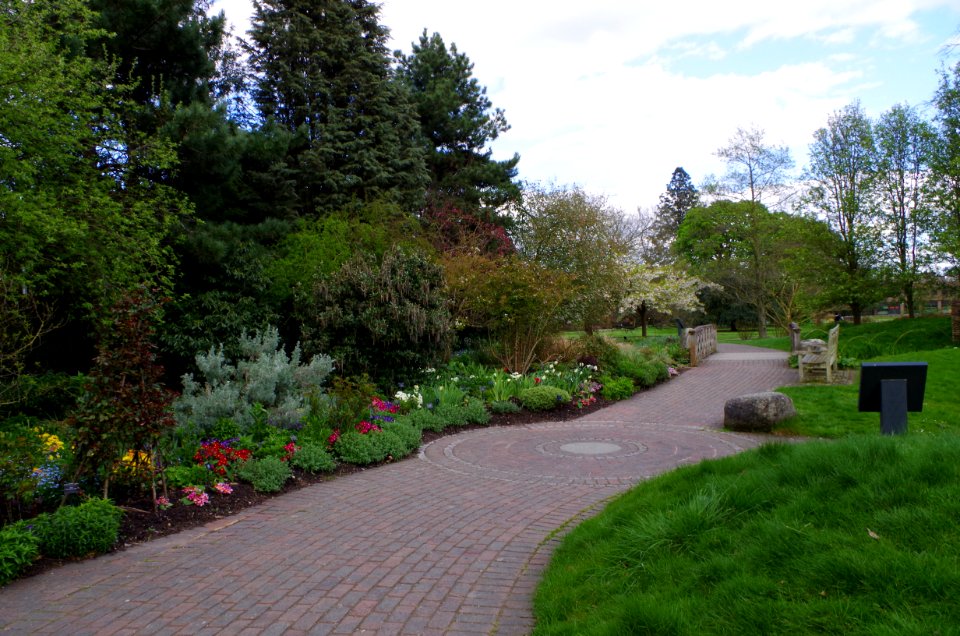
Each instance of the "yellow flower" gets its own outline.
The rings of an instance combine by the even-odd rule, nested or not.
[[[33,431],[37,433],[47,455],[48,461],[53,461],[59,457],[59,451],[63,449],[64,445],[63,443],[57,435],[46,433],[42,433],[39,429],[35,428]]]

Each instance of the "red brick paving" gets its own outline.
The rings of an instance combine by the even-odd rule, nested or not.
[[[420,457],[299,490],[219,522],[10,584],[0,591],[0,630],[10,633],[73,634],[526,634],[533,628],[531,597],[556,541],[552,532],[596,511],[598,505],[637,482],[681,464],[728,454],[757,445],[763,438],[721,432],[723,404],[729,397],[771,389],[797,380],[783,359],[742,359],[749,348],[721,344],[720,354],[662,386],[573,422],[471,431],[437,440],[421,450]],[[620,451],[592,456],[568,452],[563,445],[598,442],[620,446]]]

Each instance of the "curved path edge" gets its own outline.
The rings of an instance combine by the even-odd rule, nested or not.
[[[720,430],[725,399],[796,382],[796,372],[785,365],[786,354],[736,345],[721,345],[720,352],[701,365],[658,387],[574,421],[471,431],[441,438],[421,448],[419,457],[305,488],[205,526],[12,583],[0,591],[0,629],[6,633],[79,634],[527,634],[534,627],[531,602],[535,586],[559,538],[581,520],[596,513],[612,497],[642,480],[684,464],[735,453],[762,443],[763,436],[738,435]]]

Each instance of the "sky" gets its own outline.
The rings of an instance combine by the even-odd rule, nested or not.
[[[503,109],[511,128],[491,145],[495,158],[506,159],[519,152],[519,179],[552,187],[576,185],[627,212],[655,207],[676,167],[683,167],[698,186],[708,175],[724,173],[724,163],[714,155],[741,128],[761,128],[767,144],[788,147],[799,171],[808,163],[808,150],[815,131],[826,125],[829,115],[858,99],[868,115],[874,118],[898,103],[908,103],[930,116],[929,101],[938,87],[940,69],[960,63],[960,0],[806,0],[799,2],[688,0],[674,3],[614,0],[486,0],[480,3],[457,0],[381,0],[381,24],[391,30],[391,48],[408,53],[423,31],[439,33],[448,46],[453,44],[474,63],[474,75],[495,107]],[[238,36],[249,28],[251,0],[215,0],[213,11],[223,10]]]

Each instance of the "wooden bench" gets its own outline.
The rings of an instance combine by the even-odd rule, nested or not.
[[[833,373],[837,370],[838,355],[837,350],[839,331],[840,326],[838,324],[828,332],[828,340],[824,349],[820,350],[801,350],[798,354],[798,365],[801,382],[807,381],[812,372],[819,373],[822,369],[828,383],[832,382]]]

